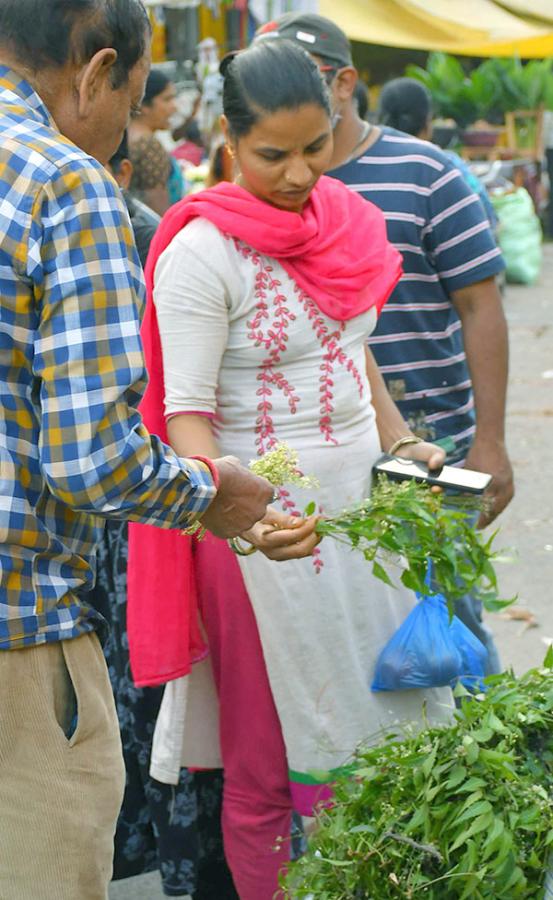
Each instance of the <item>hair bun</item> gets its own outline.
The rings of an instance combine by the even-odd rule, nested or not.
[[[240,51],[235,50],[226,54],[221,61],[219,67],[219,71],[221,75],[225,79],[229,67],[236,57]]]

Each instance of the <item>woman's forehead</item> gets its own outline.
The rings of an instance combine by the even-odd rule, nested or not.
[[[306,104],[290,109],[286,108],[271,112],[264,113],[252,127],[247,137],[256,142],[272,143],[278,145],[299,142],[310,143],[321,135],[330,130],[330,122],[328,114],[322,106],[314,104]]]

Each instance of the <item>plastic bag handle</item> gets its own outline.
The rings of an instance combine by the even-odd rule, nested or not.
[[[425,578],[425,584],[429,589],[431,586],[433,575],[433,561],[429,556],[427,559],[427,566]]]

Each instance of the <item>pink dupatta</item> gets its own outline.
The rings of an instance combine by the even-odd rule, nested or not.
[[[299,287],[311,297],[325,315],[337,321],[346,321],[374,307],[379,312],[401,276],[401,256],[387,240],[385,222],[381,211],[336,180],[323,175],[318,182],[301,214],[280,210],[260,200],[241,187],[227,182],[189,197],[172,207],[166,214],[152,242],[146,267],[147,305],[141,332],[150,380],[140,408],[147,429],[167,442],[164,412],[164,385],[162,352],[153,295],[155,267],[160,256],[179,231],[196,217],[207,218],[221,231],[243,241],[257,251],[278,261]],[[137,686],[157,685],[188,674],[192,663],[206,654],[199,627],[191,540],[181,536],[178,530],[164,530],[140,524],[129,525],[128,604],[127,619],[131,668]]]

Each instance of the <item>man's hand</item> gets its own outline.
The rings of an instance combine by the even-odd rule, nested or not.
[[[253,474],[234,457],[227,456],[213,460],[219,475],[219,487],[215,497],[200,520],[202,525],[216,536],[223,538],[235,537],[251,528],[254,524],[263,518],[274,493],[272,485],[265,479]]]
[[[477,528],[483,528],[490,524],[506,507],[514,495],[513,473],[504,443],[498,442],[489,442],[479,441],[477,437],[467,456],[465,468],[488,473],[492,475],[492,481],[484,496],[488,502],[488,506],[481,514],[477,524]]]
[[[241,536],[250,542],[268,558],[275,561],[281,561],[309,557],[322,538],[314,530],[320,517],[315,515],[305,519],[298,517],[291,516],[269,507],[263,519]]]

